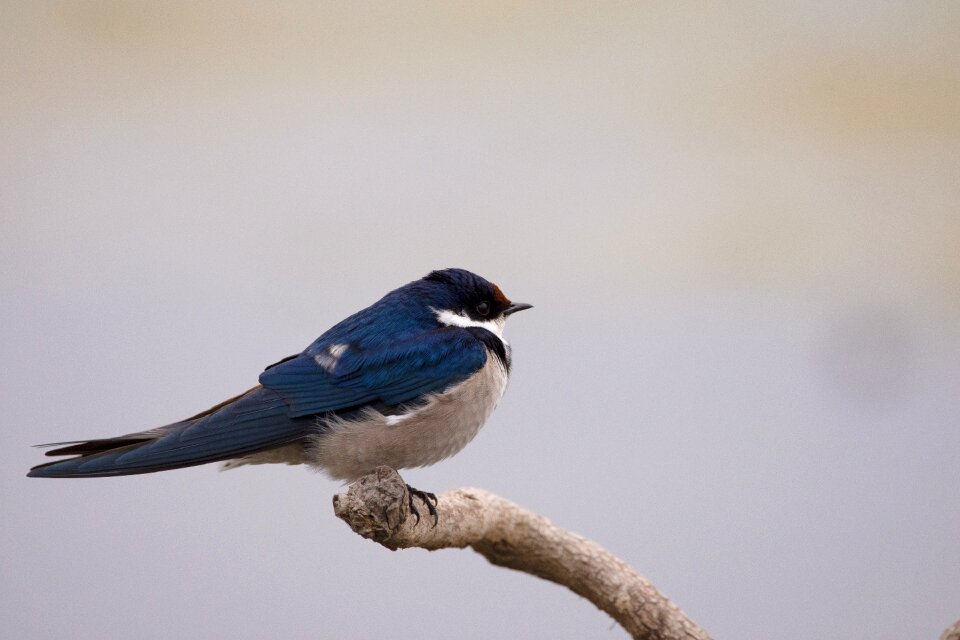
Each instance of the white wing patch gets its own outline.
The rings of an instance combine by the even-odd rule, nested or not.
[[[340,359],[349,347],[349,344],[336,343],[331,345],[324,351],[314,357],[315,362],[328,373],[333,373]]]

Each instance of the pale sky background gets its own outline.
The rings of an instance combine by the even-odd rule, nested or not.
[[[341,318],[436,267],[465,266],[500,284],[508,296],[537,305],[509,323],[516,364],[511,388],[479,437],[454,459],[404,475],[414,486],[437,491],[470,484],[497,492],[599,542],[636,567],[718,639],[935,639],[960,611],[960,3],[862,2],[364,4],[139,2],[0,2],[0,501],[0,635],[11,638],[622,638],[625,634],[592,605],[558,586],[491,566],[472,552],[389,552],[352,534],[331,512],[338,485],[301,467],[259,467],[219,473],[215,466],[118,479],[51,481],[23,477],[43,457],[30,444],[115,435],[181,419],[251,386],[264,366],[300,349]]]

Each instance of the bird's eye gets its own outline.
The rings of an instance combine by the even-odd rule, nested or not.
[[[477,312],[483,316],[487,316],[490,310],[490,306],[488,302],[484,301],[478,304],[476,308]]]

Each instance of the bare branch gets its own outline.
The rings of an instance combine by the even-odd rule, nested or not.
[[[357,533],[392,550],[415,547],[431,550],[470,547],[496,565],[519,570],[565,586],[587,599],[611,616],[635,638],[650,640],[709,640],[709,636],[629,565],[588,539],[555,526],[547,519],[487,491],[469,488],[453,490],[439,496],[440,522],[435,528],[424,507],[418,510],[425,515],[418,526],[409,508],[409,495],[404,481],[396,471],[388,467],[379,468],[351,485],[346,493],[334,496],[334,512]]]
[[[959,619],[945,630],[941,636],[939,640],[960,640],[960,619]]]

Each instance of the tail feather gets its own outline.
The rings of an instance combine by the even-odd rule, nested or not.
[[[161,428],[114,438],[57,444],[67,446],[49,451],[46,455],[72,455],[76,457],[35,466],[27,475],[33,477],[97,477],[138,474],[192,466],[228,459],[270,449],[300,440],[314,429],[315,420],[311,417],[289,418],[287,406],[276,392],[258,387],[231,401],[193,418]]]
[[[59,447],[45,452],[45,456],[84,455],[90,455],[134,444],[140,444],[156,438],[144,435],[145,436],[122,436],[114,438],[98,439],[86,441],[52,443],[35,446],[42,447]]]

